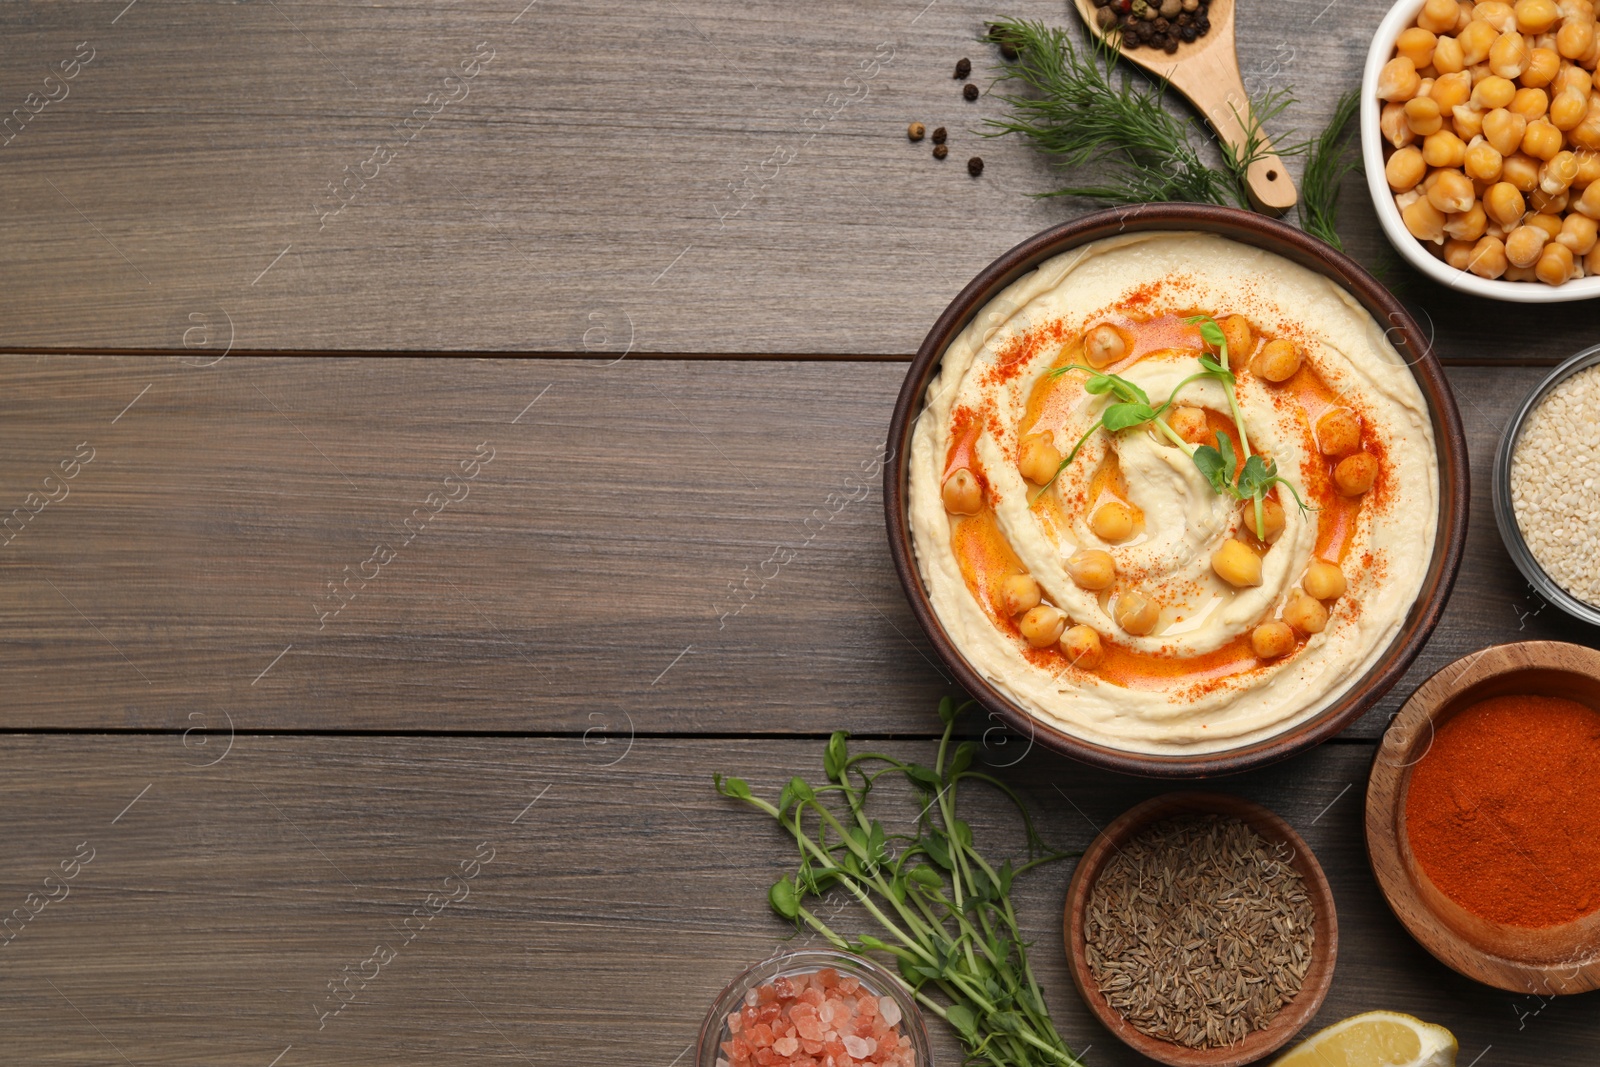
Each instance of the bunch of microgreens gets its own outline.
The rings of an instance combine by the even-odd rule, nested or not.
[[[715,777],[718,793],[747,803],[773,818],[795,839],[800,857],[797,871],[778,880],[769,891],[770,906],[783,918],[810,926],[836,947],[850,952],[886,952],[896,959],[900,975],[922,1005],[954,1028],[968,1052],[968,1063],[1005,1067],[1082,1067],[1054,1027],[1033,974],[1009,895],[1015,875],[1069,855],[1045,848],[1021,799],[1004,782],[971,767],[978,747],[970,740],[951,747],[955,722],[972,702],[959,706],[947,697],[938,708],[945,727],[932,768],[876,753],[850,754],[846,732],[833,733],[823,756],[827,784],[814,787],[797,776],[784,787],[776,805],[755,796],[744,779]],[[1025,830],[1029,859],[1014,868],[1009,859],[997,868],[976,851],[972,827],[956,815],[962,784],[971,780],[991,786],[1015,803]],[[923,802],[912,832],[892,833],[866,813],[868,795],[883,775],[902,775]],[[843,936],[822,921],[805,903],[836,888],[850,894],[888,933],[887,939],[869,935]],[[823,802],[831,794],[840,804]]]
[[[1113,394],[1120,401],[1109,405],[1083,435],[1032,499],[1037,500],[1072,462],[1089,438],[1099,429],[1115,432],[1146,426],[1156,429],[1188,456],[1217,493],[1253,502],[1257,531],[1265,531],[1264,496],[1275,483],[1286,487],[1303,513],[1310,510],[1291,483],[1277,473],[1276,463],[1251,453],[1244,421],[1238,404],[1236,376],[1228,369],[1229,355],[1225,334],[1212,316],[1198,315],[1184,321],[1199,326],[1203,341],[1217,349],[1218,360],[1202,352],[1198,358],[1202,370],[1182,380],[1159,407],[1152,407],[1148,395],[1135,382],[1076,363],[1049,371],[1049,377],[1058,377],[1075,370],[1089,372],[1083,388],[1092,395]],[[1181,438],[1161,416],[1172,407],[1182,389],[1198,379],[1213,379],[1223,386],[1238,434],[1244,462],[1240,467],[1230,439],[1222,433],[1216,434],[1217,446],[1193,446]]]
[[[1000,19],[990,28],[989,37],[1015,51],[1016,61],[997,70],[997,84],[1016,83],[1026,92],[999,95],[1010,111],[1008,118],[988,121],[998,134],[1015,133],[1075,171],[1093,163],[1107,178],[1102,183],[1069,185],[1039,196],[1071,196],[1118,204],[1182,201],[1250,207],[1247,172],[1251,165],[1275,152],[1280,157],[1307,155],[1298,208],[1303,229],[1337,248],[1341,246],[1334,229],[1341,179],[1354,166],[1346,160],[1344,136],[1358,101],[1354,90],[1341,99],[1327,128],[1316,139],[1271,148],[1263,129],[1295,101],[1291,89],[1274,90],[1253,103],[1242,120],[1247,135],[1241,148],[1219,141],[1222,169],[1207,165],[1190,136],[1195,124],[1165,110],[1166,81],[1148,82],[1128,71],[1116,72],[1117,46],[1103,39],[1081,53],[1066,30],[1026,20]]]

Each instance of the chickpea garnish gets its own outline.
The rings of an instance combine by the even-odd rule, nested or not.
[[[1506,240],[1506,253],[1510,264],[1519,267],[1531,267],[1536,263],[1544,246],[1549,239],[1549,234],[1540,227],[1532,225],[1522,225],[1511,231]]]
[[[1476,192],[1471,179],[1459,170],[1446,169],[1435,172],[1433,183],[1426,194],[1430,202],[1437,208],[1448,215],[1464,212],[1471,208],[1476,200]]]
[[[1376,479],[1379,467],[1377,459],[1369,453],[1361,452],[1346,457],[1337,464],[1333,473],[1333,480],[1338,491],[1344,496],[1359,496],[1369,491]]]
[[[1337,407],[1326,412],[1316,421],[1315,432],[1319,449],[1324,455],[1332,457],[1342,456],[1359,449],[1361,425],[1359,417],[1351,410]]]
[[[1128,505],[1119,501],[1110,501],[1097,508],[1090,519],[1090,529],[1103,540],[1115,543],[1126,539],[1133,533],[1135,522],[1134,512]]]
[[[1289,625],[1278,621],[1270,621],[1257,625],[1251,632],[1251,645],[1256,656],[1263,659],[1273,659],[1281,657],[1292,651],[1296,640],[1293,631]]]
[[[1302,587],[1307,594],[1316,599],[1322,601],[1336,599],[1344,594],[1347,588],[1347,581],[1342,571],[1336,564],[1320,559],[1310,564],[1302,581]]]
[[[1502,227],[1514,226],[1525,212],[1526,206],[1522,193],[1510,182],[1500,181],[1486,191],[1483,198],[1483,206],[1487,215]]]
[[[1168,419],[1169,425],[1184,440],[1192,444],[1209,444],[1209,427],[1204,410],[1197,407],[1184,405],[1174,408]]]
[[[1436,208],[1424,197],[1418,196],[1415,201],[1404,206],[1401,211],[1402,219],[1408,231],[1419,240],[1438,243],[1443,241],[1446,216]]]
[[[1420,150],[1414,146],[1407,146],[1399,149],[1391,155],[1385,166],[1385,177],[1391,189],[1396,192],[1404,192],[1413,188],[1422,180],[1427,169]]]
[[[1508,266],[1503,242],[1498,238],[1486,235],[1475,244],[1469,257],[1468,270],[1478,276],[1490,279],[1499,278],[1504,274]]]
[[[1066,626],[1067,618],[1063,612],[1053,606],[1041,604],[1028,611],[1019,622],[1019,631],[1032,648],[1044,648],[1056,643],[1061,636]]]
[[[1095,670],[1103,660],[1104,650],[1100,635],[1091,627],[1084,625],[1075,625],[1066,630],[1059,640],[1060,649],[1072,666],[1087,671]]]
[[[1326,627],[1329,616],[1327,609],[1321,602],[1300,590],[1296,590],[1291,596],[1283,611],[1283,621],[1296,630],[1309,635],[1322,632]]]
[[[1254,331],[1248,319],[1240,314],[1233,314],[1226,317],[1218,324],[1222,331],[1229,350],[1229,369],[1237,371],[1244,366],[1254,347]]]
[[[1211,562],[1213,569],[1218,576],[1236,588],[1252,587],[1262,585],[1262,566],[1260,557],[1245,543],[1235,538],[1227,538],[1213,556]]]
[[[1572,251],[1560,243],[1552,242],[1545,246],[1534,269],[1539,280],[1551,285],[1559,285],[1574,274],[1574,257]]]
[[[1018,574],[1006,578],[1002,584],[1001,590],[1002,598],[1007,614],[1014,616],[1028,611],[1038,606],[1041,601],[1041,592],[1037,581],[1030,574]]]
[[[1111,325],[1102,323],[1096,326],[1087,333],[1084,340],[1084,353],[1090,364],[1096,368],[1102,368],[1123,358],[1127,349],[1127,344],[1119,331]]]
[[[1159,620],[1160,606],[1153,600],[1136,591],[1130,590],[1119,594],[1114,609],[1114,616],[1117,623],[1124,631],[1136,635],[1146,635],[1153,631]]]
[[[1443,126],[1440,107],[1437,101],[1430,96],[1419,96],[1413,98],[1404,105],[1406,120],[1412,131],[1421,136],[1426,136],[1438,132]]]
[[[1083,588],[1095,591],[1107,589],[1114,583],[1116,575],[1114,560],[1109,553],[1101,550],[1087,549],[1077,551],[1067,562],[1066,567],[1074,582]]]
[[[1380,72],[1378,83],[1378,95],[1380,99],[1388,101],[1406,101],[1415,96],[1420,87],[1421,80],[1413,61],[1403,56],[1399,56],[1387,62]]]
[[[1483,135],[1488,143],[1503,157],[1511,155],[1519,150],[1527,123],[1526,119],[1502,107],[1488,111],[1484,116],[1482,124]]]
[[[946,478],[942,487],[942,498],[947,511],[953,514],[966,515],[974,515],[983,509],[983,491],[978,481],[968,468],[959,468]]]
[[[1247,500],[1242,504],[1242,522],[1251,534],[1264,543],[1269,543],[1277,538],[1282,532],[1286,524],[1285,510],[1279,501],[1265,498],[1262,503],[1263,516],[1265,528],[1265,537],[1256,528],[1254,500]]]
[[[1251,369],[1254,374],[1271,382],[1280,383],[1290,379],[1301,367],[1302,355],[1293,343],[1282,339],[1275,339],[1268,342],[1251,361]]]
[[[1063,457],[1047,434],[1032,434],[1022,439],[1019,445],[1019,469],[1025,478],[1037,485],[1044,485],[1054,477],[1060,466]]]

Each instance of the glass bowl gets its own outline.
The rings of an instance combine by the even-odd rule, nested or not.
[[[752,966],[733,979],[714,1000],[700,1031],[696,1060],[697,1067],[714,1067],[721,1056],[721,1044],[730,1037],[725,1017],[744,1004],[747,993],[780,977],[790,977],[831,967],[841,975],[854,977],[870,992],[893,999],[901,1011],[900,1030],[911,1038],[917,1067],[931,1067],[931,1059],[928,1034],[922,1014],[911,993],[896,975],[869,959],[834,949],[793,951],[778,954]]]
[[[1600,609],[1576,598],[1555,582],[1540,565],[1525,541],[1514,511],[1511,489],[1511,465],[1517,442],[1527,418],[1552,389],[1577,372],[1600,363],[1600,345],[1595,345],[1578,353],[1560,365],[1531,391],[1502,434],[1495,456],[1492,477],[1493,510],[1500,534],[1514,563],[1533,589],[1572,616],[1590,624],[1600,626]]]

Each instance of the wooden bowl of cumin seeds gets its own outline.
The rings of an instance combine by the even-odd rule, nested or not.
[[[1183,792],[1163,795],[1133,807],[1104,828],[1079,861],[1069,888],[1065,912],[1065,944],[1073,981],[1087,1006],[1113,1034],[1143,1056],[1176,1067],[1237,1067],[1267,1056],[1290,1042],[1318,1011],[1332,981],[1338,942],[1336,911],[1327,879],[1305,842],[1279,816],[1254,803],[1226,794]]]

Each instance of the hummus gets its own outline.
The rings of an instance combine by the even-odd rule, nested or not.
[[[1183,754],[1231,749],[1275,735],[1327,708],[1368,670],[1391,644],[1419,591],[1433,552],[1439,496],[1435,442],[1426,398],[1380,324],[1334,283],[1279,256],[1209,234],[1159,233],[1109,238],[1054,257],[1001,292],[950,345],[913,431],[909,514],[919,570],[942,626],[977,672],[1036,718],[1082,740],[1136,753]],[[1111,431],[1096,423],[1119,396],[1088,390],[1094,370],[1141,389],[1162,421]],[[1205,340],[1196,315],[1249,329],[1228,354],[1236,383],[1200,373],[1202,352],[1219,361],[1220,346]],[[1247,445],[1282,476],[1265,494],[1261,539],[1248,484],[1237,481]],[[1067,634],[1057,644],[1010,594],[1018,580]],[[1235,453],[1221,489],[1194,458],[1202,442]],[[1115,575],[1084,578],[1077,561],[1109,555]],[[1287,375],[1269,360],[1272,353],[1294,356]],[[1249,573],[1225,580],[1238,556]],[[1120,521],[1100,522],[1109,503]]]

